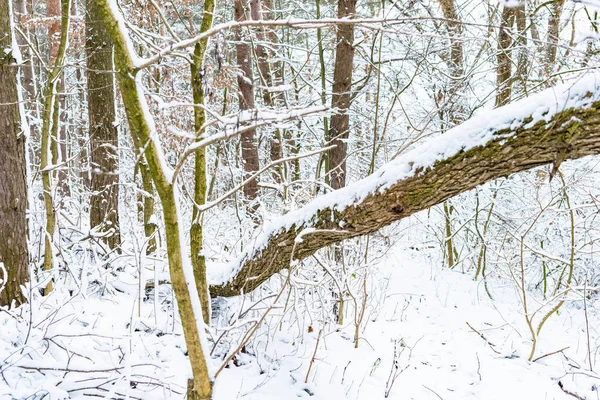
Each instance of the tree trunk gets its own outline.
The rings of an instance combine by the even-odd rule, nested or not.
[[[528,69],[529,64],[527,42],[527,18],[525,4],[523,4],[514,8],[516,32],[516,37],[515,41],[517,54],[515,75],[513,79],[516,83],[516,89],[513,93],[513,99],[515,95],[520,97],[526,95],[527,91]]]
[[[190,233],[191,259],[205,323],[209,324],[211,311],[210,306],[210,301],[206,279],[206,265],[205,258],[202,253],[203,245],[203,215],[199,212],[198,207],[205,204],[207,189],[206,166],[206,148],[203,148],[195,153],[195,170],[194,203]],[[194,103],[201,106],[205,105],[203,80],[204,74],[204,58],[209,38],[195,44],[191,67],[191,81]],[[200,29],[200,33],[206,32],[212,25],[215,4],[215,0],[205,0],[202,23]],[[205,108],[194,107],[194,126],[196,133],[200,132],[206,121]]]
[[[59,44],[53,66],[48,75],[44,96],[44,103],[42,119],[40,168],[42,172],[42,179],[46,217],[45,247],[44,250],[44,271],[52,271],[53,267],[53,253],[52,244],[56,223],[56,216],[53,199],[52,170],[49,168],[52,161],[51,146],[52,134],[52,124],[58,124],[60,120],[52,118],[58,114],[54,110],[57,99],[56,90],[60,81],[60,75],[62,68],[63,61],[66,51],[70,17],[69,13],[71,4],[70,0],[61,0],[61,29]],[[51,279],[44,290],[47,295],[53,289],[53,283]]]
[[[25,300],[20,288],[28,279],[27,223],[26,219],[27,199],[26,169],[25,160],[25,133],[21,131],[21,117],[19,107],[16,61],[11,51],[7,54],[0,50],[0,263],[4,266],[0,268],[0,306],[10,305],[14,300],[18,306]],[[11,14],[9,1],[1,1],[0,6],[0,49],[7,49],[11,49],[13,45]]]
[[[326,106],[327,90],[327,73],[325,63],[325,56],[323,44],[322,32],[322,28],[317,28],[316,33],[318,46],[319,62],[320,73],[321,91],[320,96],[322,105]],[[318,161],[315,177],[318,181],[321,175],[321,169],[324,165],[325,171],[325,183],[330,186],[331,182],[329,173],[330,169],[329,154],[324,154]],[[329,132],[329,121],[327,116],[323,116],[323,131],[325,140],[329,140],[330,137]],[[315,14],[316,19],[320,19],[321,15],[320,4],[321,0],[315,0],[316,16]],[[319,193],[320,187],[318,184],[315,189],[315,193]]]
[[[239,91],[238,97],[240,110],[250,110],[255,108],[253,80],[252,65],[251,48],[247,40],[242,34],[242,29],[236,30],[236,38],[237,42],[236,47],[237,63],[240,69],[237,79]],[[242,157],[243,170],[246,175],[251,175],[259,170],[259,163],[258,150],[255,143],[256,129],[251,129],[241,135]],[[247,200],[251,202],[250,211],[251,215],[256,218],[255,214],[259,205],[257,201],[258,193],[258,185],[257,180],[253,180],[242,189]],[[234,5],[234,15],[236,21],[242,21],[247,20],[244,0],[235,0]]]
[[[331,176],[331,188],[336,189],[344,188],[346,181],[347,140],[349,136],[349,121],[350,117],[348,111],[350,106],[353,69],[354,47],[354,25],[349,24],[337,26],[336,46],[332,92],[332,108],[336,111],[331,120],[328,142],[336,147],[328,152],[329,159],[328,172]],[[347,18],[353,16],[356,10],[356,0],[338,0],[338,18]]]
[[[157,250],[157,225],[154,219],[155,199],[154,200],[155,193],[151,175],[147,163],[142,154],[137,153],[140,159],[136,167],[136,169],[140,174],[142,182],[142,194],[138,204],[141,205],[142,222],[144,227],[144,234],[147,240],[146,253],[147,255],[151,254]]]
[[[335,191],[283,218],[286,224],[274,228],[252,241],[258,245],[247,248],[241,264],[233,267],[236,272],[229,282],[210,287],[212,296],[232,296],[250,292],[274,274],[289,267],[290,259],[301,260],[321,248],[343,240],[371,233],[391,223],[438,204],[450,198],[489,181],[538,166],[567,159],[573,159],[600,153],[600,89],[590,82],[590,92],[571,93],[570,98],[586,100],[573,109],[549,111],[544,120],[531,125],[532,117],[511,121],[511,127],[498,130],[487,126],[486,122],[518,113],[521,108],[528,108],[531,101],[538,103],[548,98],[548,104],[554,104],[557,94],[551,89],[538,95],[532,100],[528,99],[488,113],[453,129],[444,135],[456,135],[456,140],[461,142],[462,129],[473,130],[473,126],[482,126],[481,134],[489,132],[492,136],[484,145],[473,147],[467,140],[458,152],[440,160],[426,168],[418,167],[410,159],[393,161],[392,171],[408,169],[413,172],[411,176],[393,183],[386,179],[378,189],[366,194],[364,189],[383,176],[381,171],[340,191]],[[301,241],[295,240],[305,228],[315,228],[314,232],[304,234]],[[426,142],[422,148],[425,153],[431,144]],[[560,90],[567,91],[571,87],[565,84]]]
[[[91,161],[91,188],[92,194],[90,202],[90,226],[111,249],[117,249],[120,245],[120,235],[118,209],[119,189],[118,131],[115,122],[116,116],[113,69],[112,50],[110,38],[98,13],[97,5],[94,0],[87,0],[86,11],[86,40],[88,112]]]
[[[454,1],[452,0],[439,0],[445,20],[445,22],[450,38],[450,57],[448,61],[451,77],[450,88],[446,94],[448,101],[447,108],[451,127],[464,121],[466,112],[461,95],[461,89],[465,86],[464,77],[463,51],[462,24],[457,14]]]
[[[20,35],[15,35],[23,60],[22,59],[23,64],[21,65],[22,77],[21,81],[24,92],[23,94],[26,95],[27,101],[33,101],[36,95],[35,90],[33,64],[31,57],[31,50],[28,45],[26,40]],[[27,4],[26,0],[14,0],[15,9],[14,12],[16,20],[21,21],[29,14],[27,8]],[[29,40],[31,37],[29,27],[23,26],[21,22],[17,22],[17,26],[20,28]]]
[[[202,309],[189,256],[184,249],[183,234],[179,219],[179,202],[176,184],[170,180],[170,172],[163,169],[165,164],[164,155],[153,127],[152,115],[145,112],[147,104],[142,94],[141,79],[134,65],[126,43],[125,35],[112,12],[109,0],[96,0],[99,12],[113,43],[115,55],[114,59],[117,77],[133,141],[136,148],[143,150],[150,174],[162,203],[166,237],[166,243],[171,281],[177,302],[194,381],[188,387],[188,399],[210,400],[212,393],[212,387],[201,338],[203,334]]]
[[[273,52],[260,43],[268,39],[272,43],[276,43],[276,37],[272,30],[266,31],[265,27],[257,27],[257,37],[259,41],[255,48],[257,59],[257,63],[262,85],[262,96],[265,103],[268,107],[274,108],[283,106],[282,91],[271,92],[270,88],[279,84],[276,74],[273,70],[277,71],[281,66],[279,65],[274,68],[271,67],[270,61],[273,57]],[[279,129],[275,129],[270,138],[270,155],[271,161],[277,161],[283,157],[283,143],[284,133]],[[251,16],[253,20],[258,21],[263,20],[262,15],[263,9],[260,0],[250,0]],[[274,177],[277,182],[280,182],[283,176],[282,167],[279,165],[274,168]]]
[[[57,165],[62,162],[66,161],[66,131],[64,127],[66,120],[64,116],[65,104],[65,97],[55,94],[55,101],[52,118],[54,122],[51,128],[50,143],[52,155],[52,164]],[[46,4],[48,17],[53,19],[48,29],[49,65],[55,65],[57,59],[59,55],[61,38],[63,34],[61,30],[62,25],[61,8],[61,0],[47,0]],[[70,190],[66,166],[62,166],[53,172],[55,178],[59,189],[60,198],[70,195]],[[56,89],[64,93],[64,81],[59,78]]]
[[[448,104],[446,105],[448,121],[443,120],[444,111],[440,109],[442,131],[445,131],[444,126],[448,122],[450,126],[454,126],[464,121],[467,111],[462,96],[462,91],[465,86],[463,51],[462,24],[457,14],[454,0],[440,0],[440,3],[450,39],[450,56],[448,60],[448,64],[451,75],[449,87],[445,94]],[[453,268],[455,263],[454,254],[455,249],[452,232],[452,211],[453,207],[444,201],[443,206],[445,224],[444,228],[445,240],[446,256],[449,268]]]
[[[549,17],[547,38],[546,43],[545,66],[545,72],[548,77],[553,74],[555,65],[560,32],[560,20],[564,5],[564,0],[556,0],[551,6],[551,14]]]
[[[514,23],[515,15],[514,8],[504,6],[502,13],[498,37],[497,70],[497,78],[496,85],[497,89],[496,104],[496,108],[506,104],[510,101],[511,93],[511,51],[510,49],[512,41],[509,31]]]

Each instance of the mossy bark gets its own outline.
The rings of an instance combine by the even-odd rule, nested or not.
[[[495,132],[494,138],[485,145],[477,147],[436,163],[430,168],[416,171],[412,177],[402,180],[381,191],[377,191],[342,209],[325,207],[311,215],[302,215],[302,221],[288,228],[272,234],[264,247],[256,250],[243,261],[237,274],[229,283],[211,287],[211,296],[232,296],[251,291],[274,274],[289,267],[290,258],[295,239],[302,230],[308,227],[316,228],[317,232],[305,235],[301,243],[296,243],[294,258],[300,260],[309,256],[319,249],[343,240],[371,233],[396,221],[441,203],[450,198],[489,181],[538,166],[554,162],[558,159],[574,159],[600,153],[600,102],[595,102],[591,107],[583,109],[570,109],[557,113],[549,122],[541,121],[530,127],[531,118],[525,119],[520,126]]]
[[[151,131],[150,124],[144,112],[144,101],[136,79],[137,71],[128,50],[124,33],[120,29],[116,18],[112,13],[108,0],[96,0],[99,12],[109,33],[114,46],[117,76],[133,141],[137,149],[142,149],[149,171],[162,204],[165,228],[167,250],[171,281],[177,302],[193,376],[193,381],[188,390],[188,398],[207,400],[211,398],[212,386],[203,349],[200,340],[200,323],[196,320],[195,308],[192,304],[197,293],[190,293],[184,269],[184,263],[190,262],[187,254],[183,251],[182,234],[179,218],[178,201],[176,189],[163,169],[158,139],[152,136],[157,133]]]
[[[203,313],[204,322],[208,324],[210,320],[210,301],[206,276],[206,265],[205,258],[202,253],[203,245],[203,215],[199,212],[198,207],[205,204],[207,188],[206,167],[206,149],[205,147],[195,153],[195,171],[194,204],[192,215],[192,224],[190,230],[191,259]],[[195,44],[191,67],[191,79],[194,104],[204,106],[203,67],[203,62],[209,38]],[[205,0],[203,17],[200,29],[200,33],[206,32],[212,25],[215,1],[211,0]],[[206,121],[205,109],[201,107],[194,107],[194,124],[195,130],[198,134]]]

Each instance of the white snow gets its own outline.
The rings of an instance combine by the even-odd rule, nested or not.
[[[158,137],[154,118],[150,112],[148,104],[146,100],[142,79],[141,72],[138,72],[135,77],[136,88],[138,93],[138,97],[146,123],[150,131],[149,134],[149,138],[155,149],[155,153],[159,161],[161,168],[163,174],[169,183],[172,182],[173,175],[173,171],[166,161],[163,148]],[[122,33],[124,36],[126,31]]]
[[[441,268],[438,260],[425,251],[408,250],[413,239],[397,243],[381,264],[369,266],[370,300],[360,332],[359,348],[354,348],[354,320],[349,310],[344,326],[326,323],[315,309],[312,316],[299,319],[275,310],[244,351],[216,380],[214,400],[250,399],[257,400],[304,398],[323,399],[384,399],[387,390],[389,399],[501,400],[510,399],[547,400],[566,400],[571,398],[560,389],[559,382],[568,390],[586,399],[596,399],[598,376],[585,368],[585,321],[582,311],[568,304],[550,319],[539,339],[537,356],[546,355],[560,349],[567,349],[533,363],[526,360],[531,345],[515,289],[498,281],[493,287],[494,301],[488,299],[482,284],[471,280],[472,275]],[[27,305],[12,311],[0,310],[0,398],[86,399],[92,396],[137,399],[182,399],[190,369],[180,325],[169,307],[142,304],[142,316],[137,317],[136,279],[126,271],[110,279],[104,291],[120,280],[123,292],[99,296],[91,292],[75,294],[57,291],[44,298],[34,295],[32,313]],[[600,315],[595,301],[588,303],[590,327],[598,326]],[[250,317],[229,329],[239,329],[257,320]],[[390,372],[401,372],[392,386],[388,383]],[[316,355],[306,384],[305,379],[316,347]],[[595,329],[591,331],[592,343],[597,343],[598,334]],[[218,349],[212,362],[221,362]],[[471,329],[467,323],[484,335],[485,339]]]
[[[124,19],[123,15],[121,13],[120,8],[116,0],[106,0],[116,21],[124,39],[131,59],[134,66],[136,69],[140,65],[142,65],[145,60],[139,57],[136,52],[132,42],[129,36],[127,26]]]
[[[513,129],[521,126],[524,120],[529,117],[534,118],[525,127],[530,127],[541,121],[549,121],[556,113],[570,108],[587,107],[600,98],[600,74],[590,73],[581,78],[546,90],[498,109],[485,111],[454,128],[404,153],[368,177],[345,187],[317,198],[303,208],[288,213],[266,224],[263,230],[228,268],[208,269],[208,281],[213,285],[226,283],[235,277],[245,259],[252,257],[266,246],[270,237],[293,226],[310,226],[311,221],[320,210],[329,209],[342,210],[360,201],[370,194],[379,191],[383,191],[398,182],[414,175],[417,170],[433,166],[435,162],[449,158],[459,153],[485,144],[495,137],[495,133],[504,129]],[[505,135],[508,137],[515,132]]]

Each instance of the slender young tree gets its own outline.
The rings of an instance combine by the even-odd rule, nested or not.
[[[21,123],[17,79],[17,64],[13,52],[12,17],[10,1],[0,1],[0,8],[0,306],[10,305],[14,300],[18,306],[25,300],[20,286],[28,280],[27,222],[26,220],[27,194],[25,155],[25,133],[21,131]]]
[[[212,384],[202,343],[204,326],[200,301],[196,286],[196,277],[191,267],[191,260],[185,245],[183,231],[179,215],[180,202],[178,188],[170,171],[165,169],[166,165],[162,148],[158,140],[152,116],[146,112],[148,106],[143,91],[141,73],[134,64],[127,42],[127,34],[118,22],[121,16],[113,14],[114,9],[110,4],[110,0],[96,0],[98,11],[109,33],[115,52],[114,60],[116,75],[123,101],[134,145],[137,149],[143,149],[143,155],[146,160],[149,172],[162,204],[167,250],[171,282],[177,303],[193,377],[189,382],[187,398],[191,400],[209,400],[212,396]]]
[[[52,138],[52,131],[56,132],[59,122],[56,102],[57,98],[56,91],[60,81],[60,75],[67,46],[68,38],[71,0],[61,0],[61,21],[60,40],[53,66],[49,72],[44,95],[44,102],[42,118],[41,145],[40,167],[42,172],[42,179],[46,217],[46,225],[44,255],[44,271],[51,271],[53,268],[53,254],[52,243],[56,225],[56,217],[55,206],[53,198],[52,171],[50,167],[53,159]],[[45,289],[46,294],[50,292],[53,287],[52,280],[50,280]]]
[[[349,123],[350,117],[348,112],[351,101],[351,92],[353,71],[354,47],[354,25],[341,25],[337,27],[336,45],[332,93],[332,108],[336,111],[332,117],[327,140],[336,147],[329,151],[328,171],[331,175],[331,188],[336,189],[344,187],[346,183],[346,172],[347,140],[349,136]],[[339,0],[337,14],[340,19],[354,16],[356,9],[356,0]]]
[[[98,14],[97,6],[95,0],[87,0],[85,17],[86,23],[86,41],[88,116],[88,122],[91,154],[91,178],[90,225],[111,249],[116,249],[120,244],[120,236],[118,210],[119,189],[118,156],[118,131],[114,121],[116,116],[112,51],[110,38],[103,23]]]
[[[194,204],[192,215],[192,224],[190,230],[191,256],[195,279],[202,307],[203,316],[205,323],[210,323],[210,301],[206,279],[206,265],[205,258],[202,253],[203,243],[203,218],[197,207],[206,203],[207,184],[206,171],[206,148],[203,148],[195,153]],[[191,66],[191,74],[193,98],[196,105],[204,106],[204,87],[203,83],[204,71],[204,57],[208,43],[208,38],[195,44]],[[202,22],[200,28],[200,33],[206,32],[212,25],[215,4],[215,0],[205,0]],[[206,115],[203,107],[194,107],[194,126],[196,133],[200,132],[206,121]]]
[[[50,144],[52,164],[57,165],[62,162],[66,162],[67,145],[65,123],[65,96],[56,93],[56,100],[53,104],[52,114],[51,118],[57,122],[51,125]],[[51,20],[48,30],[49,65],[54,65],[59,56],[60,48],[60,43],[63,36],[61,28],[63,21],[61,15],[61,0],[46,0],[47,17]],[[57,192],[64,196],[70,195],[70,187],[68,181],[67,167],[62,166],[52,171],[56,180]],[[59,79],[57,85],[57,91],[64,92],[64,87],[65,83],[63,79]]]

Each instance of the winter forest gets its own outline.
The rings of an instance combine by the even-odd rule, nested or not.
[[[600,3],[595,0],[289,0],[0,0],[0,399],[182,399],[199,400],[340,399],[600,400],[600,72]]]

